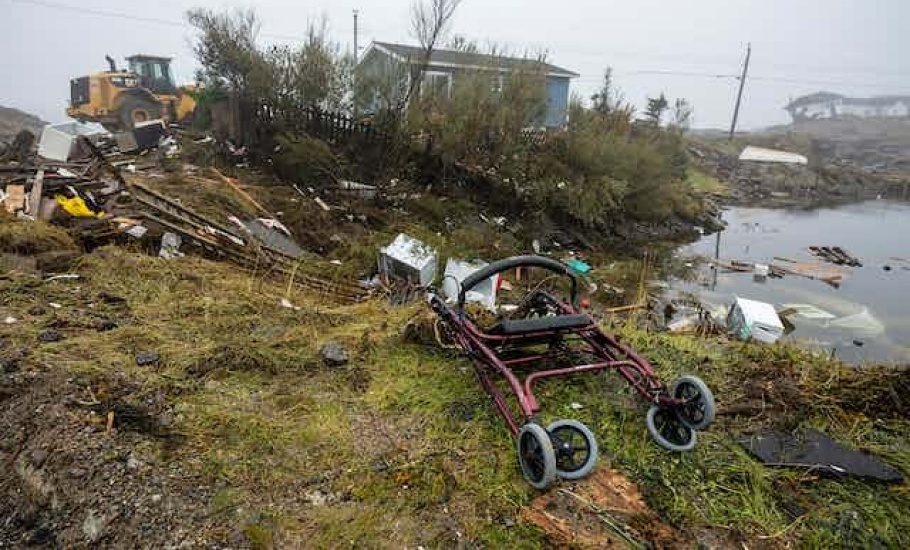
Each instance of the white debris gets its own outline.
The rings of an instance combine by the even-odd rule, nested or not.
[[[489,264],[481,261],[473,262],[468,262],[451,258],[447,260],[443,278],[443,291],[449,301],[457,301],[462,281],[472,274]],[[479,283],[466,294],[466,302],[481,302],[487,309],[494,310],[499,277],[495,275]]]
[[[170,232],[166,232],[162,235],[161,242],[161,246],[159,252],[159,257],[166,259],[176,259],[184,256],[184,253],[180,252],[179,249],[182,243],[182,238],[178,235]]]
[[[805,156],[794,153],[752,146],[747,146],[742,152],[738,159],[741,161],[748,161],[804,165],[808,165],[808,160]]]
[[[379,271],[384,274],[392,274],[416,282],[421,286],[427,286],[435,279],[437,270],[438,257],[435,249],[416,239],[402,233],[388,246],[381,249],[378,262]]]
[[[295,306],[286,298],[281,298],[280,301],[280,306],[285,308],[290,309],[297,311],[301,310],[301,307],[297,306]]]
[[[806,319],[813,320],[823,321],[835,319],[836,315],[810,304],[783,304],[779,315],[784,316],[795,315]]]
[[[752,339],[764,343],[773,344],[783,335],[784,327],[772,304],[736,297],[728,313],[726,323],[728,328],[741,340],[747,340]]]

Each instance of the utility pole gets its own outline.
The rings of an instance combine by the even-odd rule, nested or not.
[[[739,88],[736,103],[729,135],[729,139],[731,142],[734,138],[736,127],[741,101],[743,91],[748,71],[751,52],[751,44],[747,44],[747,52],[743,68],[742,74],[740,78]]]
[[[354,58],[355,64],[359,58],[358,37],[358,18],[359,10],[355,9],[353,10],[354,32]]]

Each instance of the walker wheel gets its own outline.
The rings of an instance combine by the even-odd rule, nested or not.
[[[696,431],[682,421],[672,408],[652,406],[646,416],[646,423],[648,431],[658,444],[666,449],[677,452],[684,452],[693,449],[697,440]]]
[[[541,490],[545,489],[557,479],[556,457],[550,436],[544,428],[535,423],[528,423],[520,428],[517,438],[517,446],[519,462],[524,477],[532,487]]]
[[[554,449],[556,457],[556,472],[559,477],[568,480],[575,480],[585,477],[593,470],[598,458],[598,445],[594,436],[590,429],[580,422],[573,420],[564,419],[552,423],[547,427]]]

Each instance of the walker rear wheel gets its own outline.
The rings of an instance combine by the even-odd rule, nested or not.
[[[519,462],[524,477],[532,487],[540,490],[545,489],[555,481],[557,476],[556,457],[550,436],[544,428],[534,423],[528,423],[520,428],[517,438],[517,446]]]

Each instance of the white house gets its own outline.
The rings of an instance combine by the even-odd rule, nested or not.
[[[893,118],[910,117],[910,96],[883,96],[867,98],[851,98],[828,92],[820,92],[800,97],[790,102],[785,108],[790,114],[794,122],[822,119],[836,119],[850,117],[868,118],[879,117]]]

